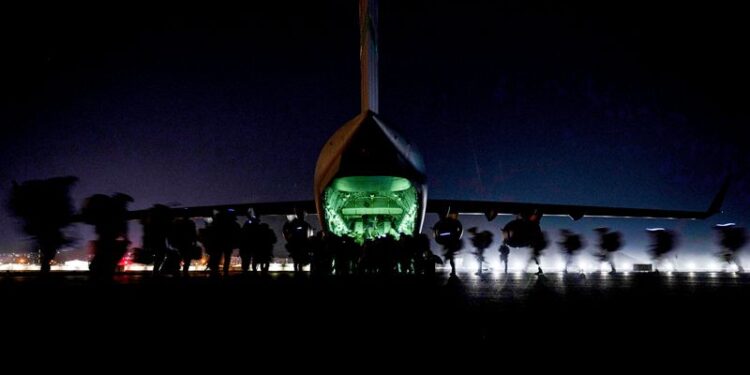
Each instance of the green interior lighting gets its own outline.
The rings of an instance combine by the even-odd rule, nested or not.
[[[325,212],[325,219],[331,232],[339,236],[349,236],[361,243],[365,240],[390,235],[399,238],[401,234],[410,234],[414,231],[417,212],[417,190],[407,178],[388,176],[351,176],[334,179],[324,192],[323,205]]]

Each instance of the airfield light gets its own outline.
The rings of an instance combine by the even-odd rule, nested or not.
[[[582,272],[586,272],[586,271],[588,268],[588,264],[584,262],[580,262],[579,261],[578,266],[581,271]]]

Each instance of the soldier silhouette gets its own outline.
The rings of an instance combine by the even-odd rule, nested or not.
[[[533,261],[537,267],[537,275],[543,275],[543,271],[541,267],[540,259],[544,251],[548,245],[548,241],[544,232],[539,232],[531,242],[530,246],[531,248],[531,252],[529,260],[526,267],[527,269],[531,262]]]
[[[310,260],[309,247],[309,240],[311,229],[310,225],[303,219],[303,213],[299,211],[294,215],[287,216],[288,221],[283,225],[283,234],[286,241],[287,241],[286,248],[293,260],[295,273],[299,273],[303,271],[303,267],[308,264]]]
[[[86,199],[81,210],[81,215],[85,223],[93,225],[98,236],[93,246],[94,254],[89,266],[92,276],[101,279],[109,279],[113,275],[120,260],[124,255],[130,242],[128,238],[127,203],[134,201],[129,195],[117,193],[111,196],[96,194]]]
[[[659,273],[658,266],[664,261],[666,256],[674,249],[676,241],[676,236],[674,231],[659,228],[654,229],[648,229],[647,231],[651,236],[652,242],[649,248],[649,252],[656,272]],[[674,269],[675,267],[675,262],[672,262]]]
[[[477,227],[473,227],[467,230],[472,234],[471,240],[472,244],[475,248],[474,254],[477,260],[478,264],[478,268],[477,275],[482,275],[483,264],[485,260],[484,253],[487,248],[491,245],[493,240],[493,236],[491,232],[485,230],[485,231],[478,232]]]
[[[236,221],[235,217],[231,212],[223,211],[217,211],[206,229],[207,243],[205,244],[209,255],[209,260],[208,265],[212,276],[218,276],[220,264],[223,256],[223,272],[225,276],[228,275],[231,264],[231,258],[234,248],[236,248],[239,238],[240,228]]]
[[[253,267],[255,270],[256,264],[260,265],[262,275],[263,274],[267,274],[269,270],[271,262],[273,258],[273,252],[274,246],[277,241],[277,238],[274,232],[267,223],[260,223],[260,245],[257,253],[253,254]]]
[[[599,235],[599,247],[600,251],[598,255],[601,262],[606,262],[610,265],[611,269],[610,273],[615,273],[616,271],[614,260],[614,253],[622,247],[622,241],[620,232],[611,232],[609,228],[603,227],[594,229]]]
[[[510,247],[507,245],[503,243],[499,248],[498,250],[500,255],[500,261],[504,266],[504,273],[508,273],[508,260],[510,251]]]
[[[257,270],[257,262],[254,258],[254,255],[259,253],[259,249],[261,245],[262,239],[260,220],[252,214],[249,214],[248,219],[242,227],[239,244],[239,252],[241,260],[241,267],[243,274],[247,274],[252,263],[252,268],[254,272]]]
[[[720,237],[719,243],[722,248],[720,255],[728,266],[733,264],[737,266],[738,272],[744,272],[744,269],[739,258],[739,252],[743,246],[744,247],[747,242],[747,235],[744,228],[737,226],[733,223],[716,225],[715,228],[718,232]]]
[[[559,242],[560,247],[562,248],[565,254],[566,260],[564,268],[564,273],[567,273],[570,266],[573,262],[576,256],[579,252],[585,245],[585,244],[580,235],[576,234],[569,230],[565,229],[561,229],[560,232],[561,238],[561,242]]]
[[[449,262],[451,269],[450,277],[456,277],[455,255],[463,248],[462,232],[463,233],[462,225],[458,219],[458,214],[450,211],[443,219],[437,222],[433,228],[436,242],[437,242],[443,246],[444,254],[444,259]]]
[[[158,204],[148,210],[146,215],[141,221],[143,229],[143,250],[154,255],[153,273],[155,276],[160,274],[162,266],[169,250],[168,244],[167,240],[172,226],[172,216],[170,208],[164,205]]]
[[[170,245],[177,250],[182,259],[182,271],[184,276],[189,276],[189,270],[192,260],[201,258],[201,250],[197,243],[198,238],[195,223],[187,216],[175,218],[172,224],[171,234],[168,239]]]

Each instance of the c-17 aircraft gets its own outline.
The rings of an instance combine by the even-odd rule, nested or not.
[[[654,218],[671,219],[705,219],[719,212],[729,184],[728,178],[706,211],[682,211],[654,209],[545,204],[491,201],[439,200],[428,199],[427,178],[422,157],[413,145],[389,127],[379,118],[378,98],[377,29],[378,17],[376,0],[359,0],[361,91],[361,112],[335,132],[325,144],[317,160],[314,181],[314,200],[303,201],[253,203],[175,208],[177,214],[192,217],[208,217],[218,210],[242,213],[251,211],[258,215],[317,214],[322,231],[340,236],[348,236],[360,241],[386,235],[416,234],[421,232],[426,213],[436,213],[442,218],[435,227],[438,243],[444,237],[458,239],[462,233],[460,221],[450,217],[456,215],[485,215],[490,222],[499,215],[516,215],[503,229],[505,244],[512,247],[527,247],[541,234],[540,221],[543,216],[567,216],[575,220],[587,217]],[[147,214],[147,210],[130,212],[130,218],[137,218]]]

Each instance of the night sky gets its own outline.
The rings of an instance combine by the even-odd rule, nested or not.
[[[593,228],[604,224],[624,231],[628,255],[645,257],[646,227],[663,226],[682,231],[681,251],[696,253],[713,252],[713,224],[732,221],[746,225],[750,214],[749,154],[744,130],[748,124],[748,25],[743,11],[726,6],[681,4],[677,7],[631,2],[605,2],[607,6],[457,1],[382,1],[380,8],[380,117],[421,149],[427,166],[430,197],[700,210],[706,209],[727,173],[737,175],[724,206],[725,213],[707,221],[593,220],[543,219],[543,225],[555,241],[560,226],[584,233],[594,245]],[[316,1],[257,5],[244,8],[62,8],[10,9],[1,16],[0,122],[0,196],[7,200],[11,182],[73,174],[81,179],[73,191],[77,206],[91,194],[121,192],[134,196],[133,210],[174,201],[186,206],[243,202],[312,199],[313,174],[319,150],[333,132],[359,112],[359,42],[356,1]],[[5,211],[0,217],[0,252],[28,247],[16,221]],[[480,224],[499,236],[498,227],[509,219],[503,216],[489,225],[470,217],[464,227]],[[81,227],[75,233],[84,240],[91,230]],[[436,218],[429,216],[424,228],[429,228]],[[131,240],[141,241],[134,229]]]

